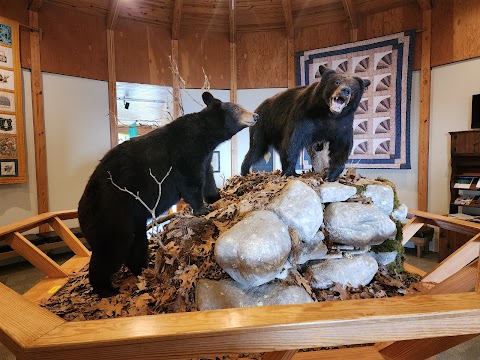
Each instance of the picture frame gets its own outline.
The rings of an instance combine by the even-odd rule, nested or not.
[[[27,181],[24,131],[21,66],[20,62],[19,23],[0,16],[0,184],[10,184],[23,183]]]
[[[211,166],[212,164],[213,172],[215,173],[219,173],[220,171],[220,151],[214,151],[212,157]]]

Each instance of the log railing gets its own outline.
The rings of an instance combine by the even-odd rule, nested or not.
[[[430,224],[470,234],[472,239],[423,278],[437,280],[438,284],[423,295],[415,296],[248,308],[146,316],[78,322],[67,322],[34,304],[51,295],[67,282],[69,275],[85,266],[89,259],[89,252],[64,225],[62,220],[75,217],[76,211],[44,214],[23,222],[0,228],[0,239],[6,241],[48,276],[23,296],[0,283],[0,341],[20,359],[120,359],[187,359],[217,354],[266,352],[264,360],[351,359],[425,359],[480,334],[480,293],[474,290],[478,281],[478,246],[480,225],[414,210],[410,214],[411,220],[404,228],[404,242],[408,241],[423,224]],[[46,255],[27,242],[21,232],[48,222],[74,252],[75,256],[60,267],[45,259]],[[377,343],[373,346],[316,352],[297,353],[297,349],[314,347],[358,344]],[[408,270],[422,273],[409,265]]]

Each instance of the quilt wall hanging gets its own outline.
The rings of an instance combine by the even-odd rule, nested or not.
[[[364,168],[410,169],[410,108],[414,47],[415,30],[411,30],[386,36],[320,49],[296,52],[296,76],[297,86],[308,85],[320,80],[318,69],[320,65],[324,65],[339,72],[347,73],[362,78],[368,78],[372,84],[366,90],[354,117],[354,139],[352,152],[347,163],[347,167]],[[310,163],[305,150],[297,164],[298,169],[308,170]]]
[[[23,118],[22,89],[22,78],[20,61],[19,26],[17,22],[1,17],[0,18],[0,184],[22,183],[27,180],[26,173],[25,152]]]

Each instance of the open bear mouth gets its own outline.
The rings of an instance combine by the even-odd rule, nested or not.
[[[345,107],[348,103],[349,101],[349,97],[337,96],[331,98],[330,106],[330,110],[335,113],[340,113]]]

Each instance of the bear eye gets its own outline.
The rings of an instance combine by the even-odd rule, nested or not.
[[[340,85],[340,81],[338,80],[336,80],[335,83],[336,86],[339,86]]]

